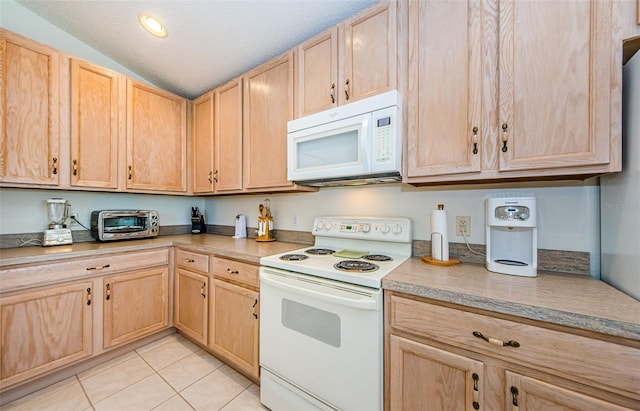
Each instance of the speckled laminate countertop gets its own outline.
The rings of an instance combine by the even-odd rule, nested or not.
[[[45,247],[28,247],[4,249],[0,250],[0,268],[23,264],[49,262],[72,258],[96,256],[122,252],[141,251],[150,249],[177,246],[187,247],[191,250],[199,251],[224,257],[238,259],[257,264],[262,256],[266,256],[300,248],[305,246],[297,243],[279,242],[258,242],[253,239],[236,239],[226,236],[210,234],[193,235],[189,234],[162,236],[150,239],[110,242],[83,242],[65,246]]]
[[[407,294],[489,311],[630,339],[640,342],[640,302],[599,280],[586,276],[564,275],[548,273],[538,273],[538,277],[530,278],[506,275],[489,272],[484,266],[467,264],[451,267],[441,267],[425,264],[419,257],[413,257],[401,265],[383,279],[382,285],[384,289],[400,292]]]

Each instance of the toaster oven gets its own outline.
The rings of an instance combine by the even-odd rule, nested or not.
[[[153,210],[96,210],[91,213],[91,234],[96,240],[103,241],[108,241],[145,238],[154,237],[159,234],[159,216],[157,211]]]

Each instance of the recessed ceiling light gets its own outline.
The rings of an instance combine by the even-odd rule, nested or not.
[[[151,34],[157,37],[164,38],[168,36],[168,31],[161,22],[157,19],[153,17],[144,14],[140,14],[138,17],[140,22],[145,29]]]

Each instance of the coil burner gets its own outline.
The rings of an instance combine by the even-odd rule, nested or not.
[[[313,255],[330,255],[334,253],[335,251],[331,249],[323,248],[310,248],[312,249],[305,250],[305,253]]]
[[[285,254],[280,257],[281,260],[290,261],[302,261],[308,259],[309,257],[303,254]]]
[[[364,261],[350,260],[346,260],[336,263],[333,267],[341,271],[356,272],[369,272],[376,271],[379,267],[378,265],[368,262]]]
[[[371,254],[363,257],[363,259],[370,261],[377,261],[381,262],[388,261],[392,261],[394,260],[390,257],[386,255],[380,254]]]

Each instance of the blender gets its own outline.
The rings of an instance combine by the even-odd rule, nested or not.
[[[71,231],[65,223],[68,218],[68,213],[69,205],[67,201],[61,198],[51,198],[46,200],[47,204],[47,210],[50,223],[49,222],[49,227],[44,233],[43,242],[43,246],[49,246],[71,244],[73,243]]]

